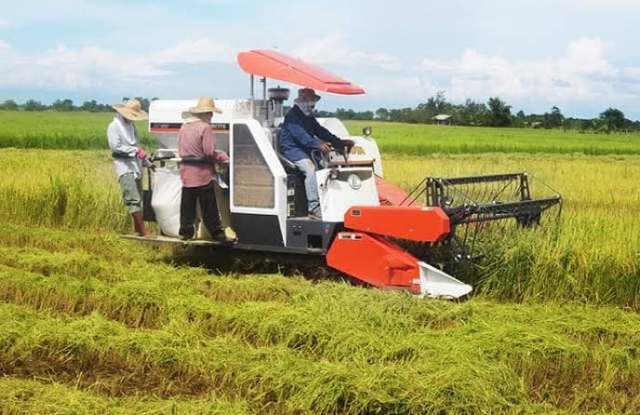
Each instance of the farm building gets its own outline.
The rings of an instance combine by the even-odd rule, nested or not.
[[[439,125],[449,125],[451,122],[451,115],[447,114],[439,114],[431,118]]]

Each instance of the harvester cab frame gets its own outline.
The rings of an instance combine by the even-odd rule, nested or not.
[[[364,89],[323,69],[276,51],[252,50],[238,54],[238,64],[249,76],[250,95],[248,99],[215,100],[222,113],[213,115],[211,126],[215,133],[217,147],[230,155],[229,165],[220,170],[215,190],[223,225],[232,228],[237,240],[231,245],[223,246],[208,240],[205,227],[200,225],[197,241],[181,241],[178,235],[181,188],[179,166],[182,161],[177,154],[177,133],[188,115],[184,111],[195,104],[195,100],[158,100],[150,103],[149,129],[162,146],[152,156],[155,169],[148,169],[149,185],[145,191],[144,218],[158,222],[162,235],[155,237],[130,237],[155,243],[160,242],[193,245],[207,245],[214,249],[226,249],[230,252],[252,251],[267,255],[276,253],[295,256],[299,259],[320,259],[325,266],[359,282],[380,288],[405,290],[420,296],[458,298],[471,292],[472,288],[427,261],[431,258],[429,250],[451,245],[450,241],[455,235],[455,215],[459,210],[432,197],[423,201],[384,180],[380,152],[369,128],[360,136],[350,136],[343,123],[335,118],[317,119],[320,123],[338,137],[353,140],[355,144],[350,154],[330,153],[316,172],[322,219],[307,218],[307,202],[302,175],[293,164],[278,152],[278,138],[289,90],[278,85],[269,89],[268,79],[335,94],[348,95],[365,94]],[[262,85],[262,99],[255,97],[256,77]],[[516,202],[512,202],[508,209],[522,207]],[[493,210],[498,215],[507,216],[504,210]],[[536,203],[529,197],[528,204]]]

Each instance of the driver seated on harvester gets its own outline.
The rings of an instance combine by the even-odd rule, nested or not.
[[[351,140],[342,140],[318,123],[313,114],[315,105],[321,98],[313,89],[305,88],[298,90],[298,96],[294,101],[294,105],[287,114],[281,127],[279,139],[279,152],[296,166],[305,175],[305,189],[308,202],[308,214],[310,218],[319,219],[321,216],[319,198],[315,173],[319,162],[317,158],[319,153],[327,153],[331,151],[332,146],[338,151],[344,152],[345,148],[350,149],[355,143]]]

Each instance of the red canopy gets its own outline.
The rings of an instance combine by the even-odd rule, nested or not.
[[[259,76],[283,81],[325,92],[348,95],[365,94],[364,89],[345,80],[323,69],[278,52],[269,50],[253,50],[246,52],[238,53],[238,62],[241,68],[247,73]]]

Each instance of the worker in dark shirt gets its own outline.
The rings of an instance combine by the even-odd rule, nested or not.
[[[321,219],[319,198],[316,177],[317,162],[314,158],[313,152],[322,153],[328,153],[332,147],[338,151],[345,151],[345,148],[351,148],[354,144],[352,140],[342,140],[320,125],[313,114],[316,103],[321,97],[317,95],[313,89],[303,88],[298,91],[298,96],[294,101],[294,105],[287,114],[281,127],[279,142],[279,151],[287,159],[294,163],[305,176],[305,189],[307,197],[309,217]]]

